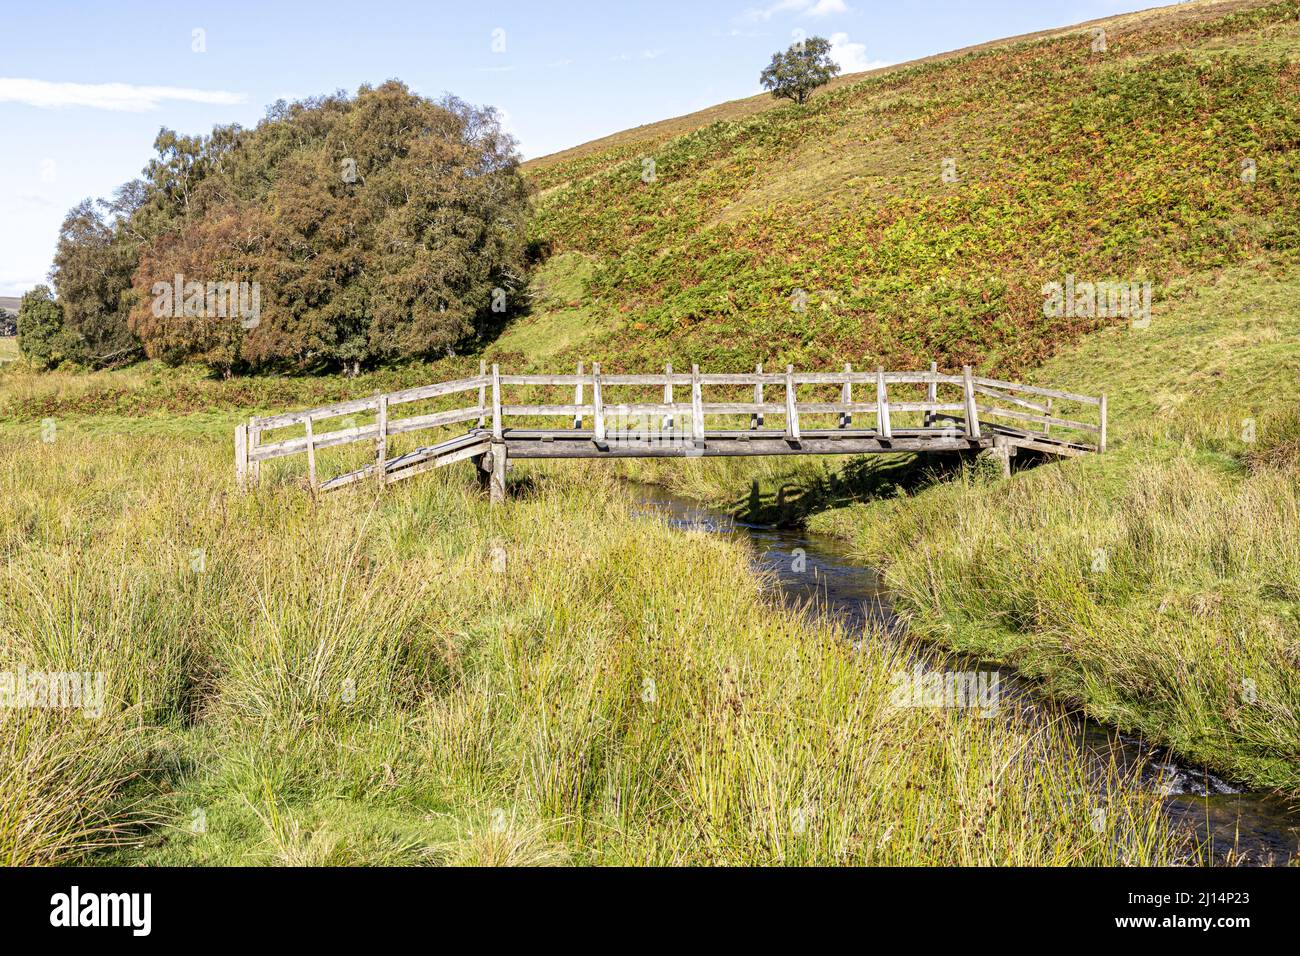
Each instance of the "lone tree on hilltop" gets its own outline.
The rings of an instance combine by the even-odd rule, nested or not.
[[[823,85],[840,73],[840,68],[830,57],[830,42],[823,37],[812,37],[791,45],[786,51],[774,54],[771,62],[761,73],[760,80],[765,89],[769,89],[774,97],[791,99],[802,105],[815,89]]]

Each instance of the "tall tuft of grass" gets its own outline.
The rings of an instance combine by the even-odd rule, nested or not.
[[[75,860],[89,849],[111,845],[138,819],[133,811],[125,809],[117,797],[141,756],[143,734],[128,722],[89,721],[80,716],[44,710],[0,707],[0,864],[7,866],[51,865]]]
[[[1252,468],[1259,470],[1269,469],[1288,472],[1294,475],[1300,471],[1300,404],[1290,404],[1274,410],[1264,416],[1253,446],[1247,454],[1247,459]]]

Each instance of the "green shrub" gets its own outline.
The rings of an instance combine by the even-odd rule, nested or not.
[[[75,335],[64,326],[63,311],[48,286],[39,285],[24,295],[21,300],[18,318],[19,348],[23,355],[36,364],[45,367],[52,367],[65,360],[75,359],[79,351]]]

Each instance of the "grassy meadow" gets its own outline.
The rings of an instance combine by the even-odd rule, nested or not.
[[[520,471],[511,507],[491,510],[465,467],[380,491],[369,487],[313,501],[287,474],[244,496],[233,488],[228,424],[198,415],[136,417],[133,428],[71,416],[44,442],[39,420],[8,421],[0,433],[1,670],[104,672],[107,688],[102,716],[40,709],[0,710],[5,779],[0,791],[0,859],[8,863],[93,862],[198,864],[713,863],[1160,863],[1188,850],[1160,826],[1157,801],[1117,775],[1091,780],[1062,726],[978,718],[960,710],[890,707],[895,674],[911,665],[883,644],[854,645],[838,629],[769,605],[740,545],[630,516],[630,495],[607,469]],[[28,371],[7,369],[0,386],[9,395],[32,386]]]
[[[1300,792],[1300,603],[1296,583],[1298,409],[1296,196],[1300,5],[1288,0],[1198,0],[843,78],[801,109],[756,97],[617,135],[528,164],[540,191],[537,235],[558,254],[542,268],[590,333],[578,343],[536,333],[563,312],[544,297],[487,350],[510,363],[544,342],[550,367],[603,356],[609,368],[699,362],[705,371],[765,366],[925,368],[932,359],[948,370],[969,362],[988,375],[1110,397],[1111,454],[1019,473],[1005,484],[978,472],[940,478],[910,459],[626,463],[622,472],[761,520],[801,523],[851,539],[862,557],[882,567],[915,633],[1038,676],[1046,691],[1252,786]],[[1066,278],[1151,284],[1156,307],[1150,328],[1131,327],[1126,317],[1044,316],[1042,285]]]
[[[1046,691],[1104,721],[1170,746],[1179,754],[1256,787],[1300,791],[1300,508],[1299,313],[1300,271],[1258,263],[1191,279],[1172,303],[1157,310],[1149,329],[1119,327],[1085,339],[1032,373],[1032,380],[1110,398],[1112,449],[1108,454],[1021,470],[1006,482],[975,470],[939,478],[911,459],[772,459],[757,467],[709,462],[685,472],[652,461],[629,466],[631,473],[764,520],[806,521],[812,529],[849,538],[862,558],[884,569],[886,582],[915,634],[1039,678]]]

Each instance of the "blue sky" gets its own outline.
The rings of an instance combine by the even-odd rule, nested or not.
[[[757,76],[772,54],[801,34],[828,36],[845,72],[899,62],[972,44],[1155,5],[1152,0],[710,0],[456,2],[380,0],[297,2],[73,2],[8,0],[0,14],[0,35],[6,39],[0,61],[0,295],[16,295],[46,279],[61,217],[81,198],[104,196],[141,171],[161,125],[187,133],[206,132],[216,123],[255,124],[270,103],[397,77],[428,96],[451,92],[469,101],[498,107],[526,157],[543,155],[599,136],[759,92]]]

